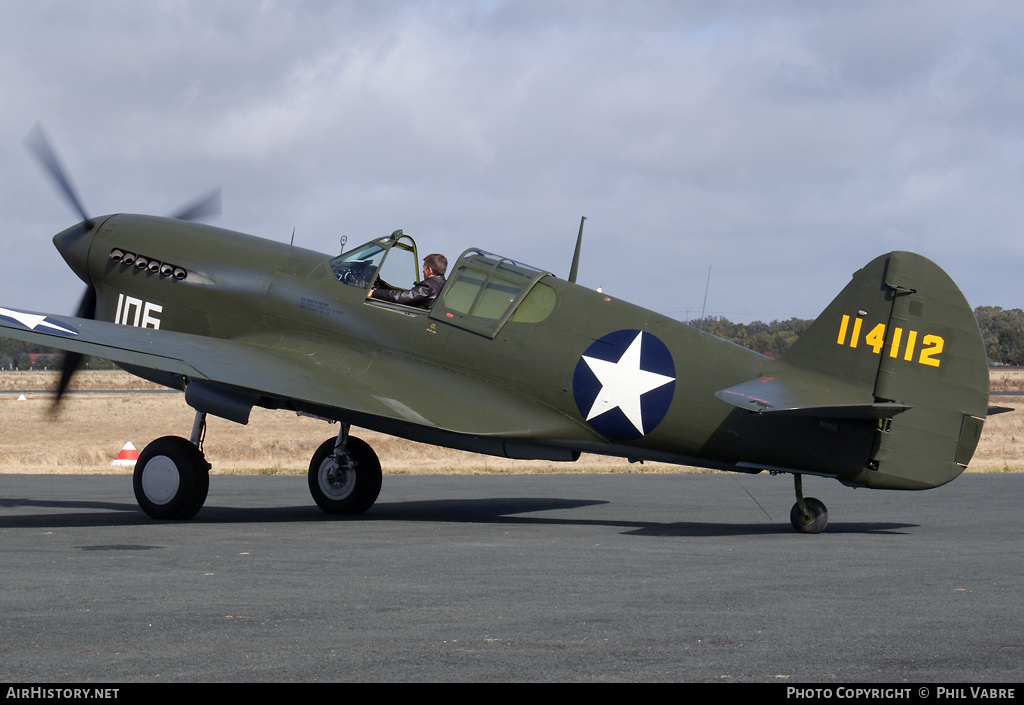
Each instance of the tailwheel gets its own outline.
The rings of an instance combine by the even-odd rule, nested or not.
[[[828,525],[828,512],[824,503],[815,498],[804,498],[802,490],[802,475],[795,474],[795,488],[797,500],[791,510],[790,516],[792,525],[797,532],[814,534],[822,532]]]
[[[347,429],[343,429],[337,439],[329,439],[322,444],[313,456],[308,470],[308,485],[313,498],[319,507],[326,512],[338,514],[362,514],[375,503],[381,489],[382,473],[379,460],[370,446],[360,439],[347,436]]]
[[[790,518],[795,530],[802,533],[819,533],[826,528],[828,521],[828,510],[822,502],[814,498],[804,499],[805,509],[801,509],[799,501],[792,508]]]
[[[155,440],[146,446],[136,463],[133,480],[134,490],[138,503],[145,513],[154,518],[180,520],[191,519],[202,507],[208,494],[210,466],[203,454],[193,443],[181,437],[167,436]]]

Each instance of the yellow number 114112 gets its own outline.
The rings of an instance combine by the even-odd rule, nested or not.
[[[939,368],[941,361],[938,356],[943,352],[944,340],[941,336],[931,334],[921,335],[921,346],[917,347],[919,333],[916,331],[893,326],[891,339],[888,346],[888,356],[895,359],[900,357],[907,361]],[[883,323],[879,323],[862,335],[863,319],[858,317],[851,320],[850,315],[843,315],[836,344],[857,348],[861,341],[876,354],[881,354],[886,346],[885,335],[887,326]],[[902,355],[899,354],[902,346]]]

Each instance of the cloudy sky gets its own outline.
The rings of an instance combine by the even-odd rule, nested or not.
[[[567,275],[580,218],[587,215],[580,282],[680,319],[700,315],[709,279],[706,313],[739,321],[815,317],[865,262],[894,248],[917,251],[941,264],[960,285],[972,305],[1024,306],[1024,3],[1006,1],[763,2],[444,0],[431,2],[256,0],[0,0],[0,304],[61,313],[73,311],[83,287],[61,260],[49,238],[77,220],[24,146],[25,136],[40,122],[58,150],[89,212],[169,213],[215,187],[223,189],[223,212],[212,224],[286,242],[334,254],[343,234],[350,246],[401,227],[416,238],[422,252],[441,251],[451,259],[473,245]]]

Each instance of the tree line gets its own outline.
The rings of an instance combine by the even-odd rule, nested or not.
[[[63,352],[39,345],[6,338],[0,338],[0,370],[42,370],[59,369],[63,360]],[[110,361],[93,357],[86,357],[82,364],[89,369],[111,369],[115,366]]]
[[[720,337],[727,339],[771,357],[781,357],[814,320],[793,318],[783,321],[775,320],[769,323],[755,321],[749,324],[735,323],[720,317],[709,317],[690,322],[691,325]],[[999,365],[1024,365],[1024,311],[1017,309],[1006,310],[996,306],[978,306],[974,312],[980,328],[990,364]]]
[[[690,325],[774,358],[781,357],[812,323],[813,319],[792,318],[782,321],[774,320],[769,323],[757,321],[748,324],[731,322],[726,318],[713,316],[689,321]],[[980,327],[990,363],[1000,365],[1024,365],[1024,311],[1017,309],[1006,310],[996,306],[980,306],[973,311]],[[62,359],[62,353],[46,347],[0,337],[0,370],[59,369]],[[85,365],[91,369],[110,369],[114,364],[101,358],[86,358]]]

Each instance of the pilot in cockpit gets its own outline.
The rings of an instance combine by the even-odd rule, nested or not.
[[[423,279],[409,290],[385,289],[371,289],[369,293],[370,298],[429,309],[433,304],[445,283],[445,274],[447,267],[447,260],[443,254],[428,254],[423,261]]]

